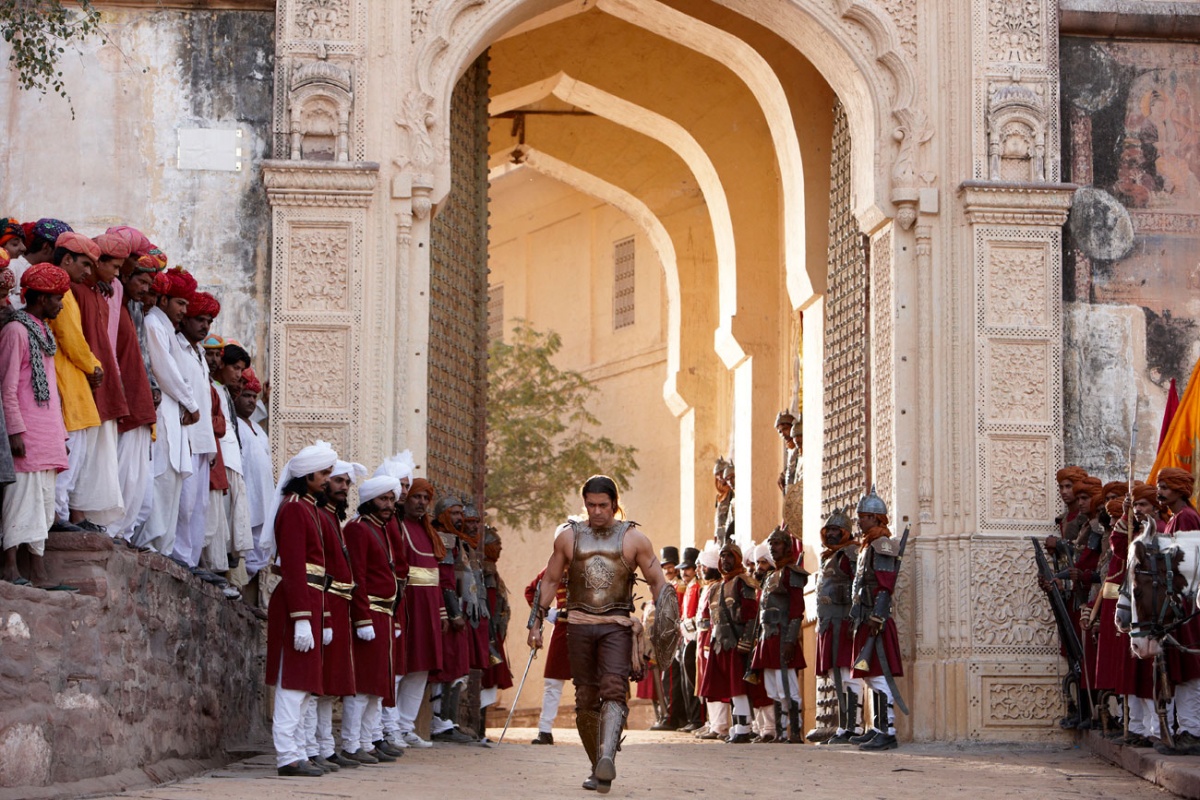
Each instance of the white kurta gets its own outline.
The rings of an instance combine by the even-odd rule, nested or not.
[[[180,362],[180,371],[191,389],[192,398],[200,412],[200,421],[184,428],[189,439],[193,455],[206,454],[215,455],[217,451],[216,438],[212,422],[212,390],[209,372],[203,353],[196,347],[190,344],[182,334],[176,334],[176,340],[183,356]]]
[[[242,445],[243,475],[245,480],[250,524],[252,528],[260,527],[264,522],[275,488],[275,480],[269,438],[258,423],[237,418]]]
[[[164,312],[156,306],[144,317],[150,361],[154,376],[161,393],[161,401],[157,411],[157,427],[153,453],[154,475],[159,476],[170,467],[175,473],[189,474],[191,470],[191,448],[180,418],[182,410],[190,412],[198,410],[190,385],[180,370],[185,356],[176,336],[174,327]],[[208,425],[211,431],[211,420]]]

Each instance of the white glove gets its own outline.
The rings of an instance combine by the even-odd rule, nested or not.
[[[559,614],[559,608],[552,608],[547,611],[546,619],[550,624],[555,624],[558,618]]]
[[[333,636],[333,628],[323,628],[323,632],[322,641],[323,646],[327,646],[331,643]]]
[[[315,645],[310,622],[302,619],[296,621],[294,628],[294,648],[299,652],[307,652],[313,649]]]
[[[369,642],[375,640],[375,632],[372,624],[355,628],[356,636],[361,640]]]
[[[394,630],[394,638],[400,638],[402,633],[402,629],[397,625]]]

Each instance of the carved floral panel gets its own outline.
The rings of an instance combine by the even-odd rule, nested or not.
[[[1044,21],[1043,0],[988,0],[987,31],[988,61],[995,62],[1037,64],[1043,61]]]
[[[1047,271],[1047,254],[1044,246],[1006,246],[993,243],[988,249],[985,325],[999,327],[1046,327],[1049,323],[1049,291]]]
[[[1048,489],[1045,477],[1053,472],[1050,456],[1050,440],[1045,437],[1004,437],[992,435],[987,442],[987,517],[989,522],[1039,523],[1050,519],[1052,515],[1048,502]]]
[[[319,439],[327,442],[342,456],[352,453],[349,424],[332,423],[303,423],[286,421],[282,423],[283,431],[282,442],[283,452],[276,454],[277,461],[281,464],[293,456],[304,447],[312,444]]]
[[[353,38],[352,13],[352,0],[294,0],[294,12],[292,16],[293,30],[296,38],[318,41],[343,41]]]
[[[988,726],[1003,725],[1024,726],[1043,725],[1051,722],[1060,715],[1062,706],[1062,691],[1054,677],[1044,678],[1032,678],[1015,682],[999,679],[985,679],[983,683],[986,712],[983,723]]]
[[[349,408],[350,399],[350,330],[346,328],[331,328],[290,325],[286,331],[283,351],[284,389],[283,407],[288,410],[301,409],[325,413]]]
[[[286,310],[291,311],[320,311],[343,312],[350,310],[350,289],[349,280],[350,258],[350,230],[347,225],[335,228],[294,228],[291,233],[288,249],[290,273],[286,294]]]
[[[1050,410],[1047,392],[1049,357],[1047,346],[1044,342],[994,340],[988,344],[988,373],[987,417],[992,422],[1027,422],[1048,423]]]
[[[1036,569],[1030,539],[1021,537],[993,544],[976,544],[971,551],[971,590],[973,611],[972,642],[976,648],[987,648],[996,653],[1026,655],[1055,652],[1057,641],[1053,620],[1045,595],[1036,584]]]

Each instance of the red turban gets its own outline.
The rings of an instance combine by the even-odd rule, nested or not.
[[[242,388],[244,392],[248,392],[256,394],[261,394],[262,388],[261,383],[254,372],[253,368],[248,368],[242,371]]]
[[[98,260],[101,256],[100,247],[91,239],[81,234],[73,232],[65,232],[58,237],[55,243],[56,248],[64,248],[73,253],[87,256],[94,260]]]
[[[1069,480],[1076,484],[1088,477],[1086,472],[1083,468],[1076,466],[1068,466],[1058,471],[1056,475],[1056,482],[1061,484],[1064,480]]]
[[[128,239],[111,233],[104,233],[92,239],[100,249],[102,256],[124,260],[129,257],[131,251]]]
[[[154,293],[160,295],[165,295],[169,290],[171,284],[170,279],[166,272],[156,272],[150,290]]]
[[[1185,500],[1191,497],[1194,490],[1195,479],[1189,471],[1173,467],[1163,467],[1158,473],[1156,480],[1157,484],[1178,492],[1183,495]]]
[[[159,272],[166,268],[168,261],[167,257],[159,248],[155,247],[145,254],[138,256],[135,271],[152,273]]]
[[[215,318],[219,315],[220,309],[220,305],[214,296],[206,292],[194,292],[190,298],[187,313],[188,317],[195,317],[203,315],[207,315]]]
[[[168,281],[166,288],[158,293],[174,298],[182,298],[190,300],[197,287],[197,282],[195,278],[181,267],[175,267],[164,273]]]
[[[11,260],[6,251],[0,246],[0,269],[3,269],[9,267]]]
[[[139,256],[148,252],[154,246],[138,229],[125,225],[108,228],[105,234],[117,237],[127,244],[130,254]]]
[[[62,295],[69,291],[70,285],[70,277],[65,270],[48,262],[41,262],[26,269],[23,273],[20,280],[22,301],[24,300],[27,291],[31,290],[44,293]]]

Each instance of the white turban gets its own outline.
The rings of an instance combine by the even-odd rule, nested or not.
[[[399,480],[389,475],[378,475],[363,482],[358,489],[360,504],[369,502],[390,491],[398,495],[401,485]]]
[[[276,516],[283,501],[283,489],[292,479],[335,467],[338,461],[338,455],[327,442],[317,440],[314,444],[306,447],[301,450],[285,464],[271,500],[271,505],[265,518],[260,538],[260,549],[267,554],[269,563],[274,561],[276,540],[274,526]]]
[[[351,482],[356,484],[368,475],[368,469],[363,465],[356,462],[347,462],[339,460],[334,465],[331,477],[340,476],[344,475],[350,478]]]
[[[771,555],[769,545],[765,543],[757,545],[754,549],[754,553],[753,558],[755,562],[765,559],[774,567],[774,561]]]
[[[375,477],[386,475],[395,478],[400,481],[412,479],[415,471],[415,463],[410,450],[406,450],[384,460],[375,472]]]
[[[701,566],[707,569],[718,569],[718,563],[719,549],[715,542],[710,541],[706,545],[704,549],[699,556],[698,560]]]

